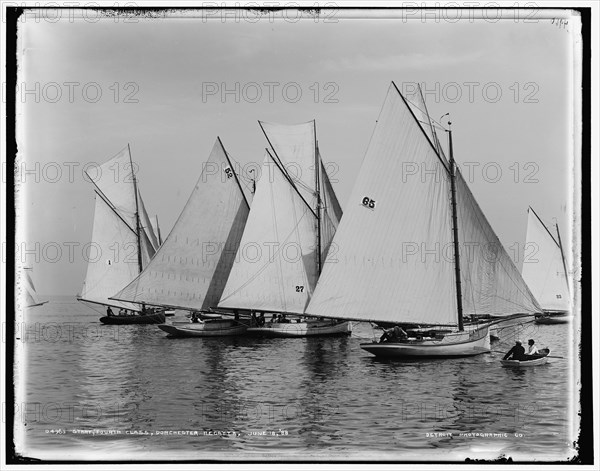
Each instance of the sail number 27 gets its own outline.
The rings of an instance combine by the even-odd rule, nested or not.
[[[370,209],[375,209],[376,203],[377,202],[369,197],[365,196],[362,200],[362,205]]]

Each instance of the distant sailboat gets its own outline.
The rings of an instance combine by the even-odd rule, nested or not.
[[[153,258],[136,278],[111,297],[119,302],[142,303],[166,308],[205,312],[203,322],[178,322],[158,325],[162,330],[172,335],[183,336],[217,336],[241,334],[245,331],[247,325],[206,313],[217,305],[234,260],[249,211],[249,206],[233,166],[221,140],[217,138],[209,158],[184,208],[170,233]]]
[[[256,191],[236,261],[231,271],[219,303],[219,308],[249,311],[270,315],[272,320],[281,315],[281,321],[256,322],[248,329],[248,333],[281,337],[298,337],[318,335],[347,334],[351,333],[351,324],[345,321],[305,319],[301,317],[311,297],[342,213],[318,150],[315,121],[294,125],[259,123],[273,151],[266,150],[261,176],[256,185]]]
[[[158,243],[146,211],[138,187],[129,145],[115,156],[97,168],[95,174],[87,174],[95,186],[96,195],[93,230],[86,276],[79,300],[85,302],[139,313],[132,315],[108,315],[100,318],[101,322],[111,324],[143,324],[164,322],[164,314],[157,312],[148,312],[142,304],[121,302],[110,299],[110,296],[127,284],[139,274],[155,253]]]
[[[33,267],[24,267],[23,269],[22,286],[24,286],[25,292],[25,308],[37,307],[47,303],[48,301],[45,300],[43,301],[39,299],[32,279],[30,275],[33,271]]]
[[[306,310],[308,315],[373,322],[383,325],[401,325],[409,331],[409,337],[398,341],[362,344],[362,348],[375,355],[385,357],[446,357],[475,355],[490,351],[489,326],[471,328],[463,326],[463,315],[489,314],[499,317],[539,312],[539,306],[484,216],[455,164],[452,151],[452,135],[449,131],[449,161],[440,146],[424,128],[392,81],[343,218],[333,240],[337,251],[325,264],[314,294]]]
[[[528,222],[525,248],[531,247],[535,248],[532,257],[524,260],[522,271],[523,277],[543,309],[543,314],[536,315],[536,323],[549,324],[567,323],[570,319],[570,293],[569,289],[566,264],[559,231],[556,224],[556,239],[532,208],[528,207]]]

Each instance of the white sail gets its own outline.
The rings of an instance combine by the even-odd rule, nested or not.
[[[260,122],[259,123],[272,148],[276,158],[280,160],[292,181],[304,199],[316,213],[318,209],[316,194],[316,177],[315,172],[316,162],[319,162],[320,171],[319,176],[320,204],[321,258],[324,260],[342,215],[342,211],[327,173],[318,148],[316,144],[316,125],[315,120],[305,123],[290,125]]]
[[[303,312],[316,284],[317,274],[316,231],[316,219],[313,212],[302,199],[267,153],[264,160],[261,178],[257,183],[257,187],[236,260],[219,303],[219,307],[249,309],[295,313]]]
[[[96,194],[93,230],[86,275],[80,299],[89,302],[120,307],[137,311],[141,310],[138,305],[108,299],[116,291],[131,281],[139,272],[137,244],[137,237],[135,233],[100,195]]]
[[[134,181],[134,171],[129,151],[129,147],[125,147],[120,152],[103,164],[93,168],[86,172],[91,181],[95,184],[98,190],[104,197],[114,208],[120,217],[129,225],[132,230],[136,231],[136,197]]]
[[[159,224],[158,217],[156,214],[151,220],[151,223],[158,242],[158,246],[162,245],[162,237]]]
[[[193,310],[206,309],[217,305],[237,251],[249,209],[220,140],[217,140],[192,193],[172,230],[153,258],[140,275],[119,292],[113,291],[114,298],[128,301]]]
[[[529,208],[525,252],[526,256],[523,263],[522,274],[528,286],[535,295],[543,310],[548,311],[570,311],[570,299],[567,278],[561,248],[558,242],[531,208]]]
[[[452,240],[449,180],[441,176],[445,169],[428,139],[393,84],[389,90],[355,185],[332,244],[336,250],[330,250],[314,294],[306,311],[310,315],[347,319],[400,322],[436,325],[457,323],[456,294],[453,262],[442,255],[451,249]],[[436,175],[409,174],[406,170],[414,168],[439,169]]]
[[[146,237],[151,245],[151,253],[150,258],[152,257],[159,246],[158,239],[154,231],[154,228],[151,220],[147,212],[140,192],[138,187],[138,201],[139,207],[140,225],[142,230],[146,233]]]
[[[39,299],[32,279],[30,275],[32,271],[32,267],[24,267],[23,269],[20,286],[24,287],[25,293],[25,307],[32,307],[42,305],[48,302]]]
[[[316,200],[315,157],[316,147],[315,120],[305,123],[290,125],[270,123],[258,121],[275,154],[274,158],[279,158],[285,169],[294,182],[299,192],[312,209],[316,210]]]
[[[482,315],[506,316],[518,314],[531,314],[542,311],[539,304],[501,243],[475,199],[461,173],[457,171],[456,182],[458,229],[461,262],[460,266],[462,287],[463,315]]]
[[[342,210],[324,166],[321,160],[321,176],[320,180],[321,186],[321,191],[320,195],[321,201],[321,219],[320,223],[321,237],[321,260],[325,260],[332,241],[342,216]]]

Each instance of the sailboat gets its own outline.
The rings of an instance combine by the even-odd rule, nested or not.
[[[452,146],[452,132],[448,130],[449,161],[438,144],[424,128],[404,97],[392,81],[343,218],[333,240],[337,250],[334,263],[326,263],[306,312],[307,315],[403,326],[408,332],[408,337],[394,341],[361,344],[361,348],[377,356],[393,358],[472,356],[490,351],[489,325],[466,327],[462,316],[478,314],[492,314],[499,317],[538,312],[540,308],[476,202],[454,161]]]
[[[555,225],[556,233],[556,239],[531,206],[528,210],[528,220],[526,240],[526,248],[531,245],[536,249],[531,259],[525,259],[523,263],[522,275],[543,309],[543,313],[536,315],[535,322],[539,324],[551,324],[568,323],[570,319],[570,293],[567,275],[567,270],[558,224]]]
[[[162,323],[157,327],[173,336],[221,336],[242,334],[246,329],[246,324],[224,317],[220,314],[212,311],[217,305],[236,255],[249,210],[249,205],[231,160],[221,141],[218,137],[208,160],[204,163],[202,172],[184,208],[170,233],[153,258],[140,274],[111,298],[119,301],[193,311],[196,322],[182,322]]]
[[[314,120],[304,123],[289,125],[258,122],[272,148],[265,151],[261,177],[256,184],[256,191],[236,261],[231,271],[219,303],[219,308],[249,311],[253,317],[248,333],[276,337],[299,337],[321,335],[351,334],[351,322],[326,319],[306,319],[302,317],[316,285],[324,260],[331,248],[331,241],[341,218],[342,212],[321,158],[316,137],[316,124]]]
[[[127,284],[138,275],[153,256],[158,244],[138,187],[129,145],[103,164],[97,167],[95,172],[86,173],[95,188],[95,205],[93,229],[86,275],[79,301],[106,306],[108,315],[100,318],[101,322],[107,324],[150,324],[164,322],[164,313],[153,310],[147,310],[143,304],[121,302],[110,299],[110,296]],[[122,312],[133,312],[133,314],[114,315],[112,308],[118,309]]]
[[[23,273],[22,282],[24,286],[25,290],[25,308],[30,308],[40,306],[49,302],[45,300],[43,301],[39,299],[32,279],[29,273],[32,273],[33,269],[32,267],[23,267]]]

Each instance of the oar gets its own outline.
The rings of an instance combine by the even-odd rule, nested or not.
[[[546,355],[546,358],[552,358],[563,359],[567,359],[566,357],[558,356],[556,356]],[[507,352],[499,351],[493,351],[493,350],[491,352],[504,354]]]

